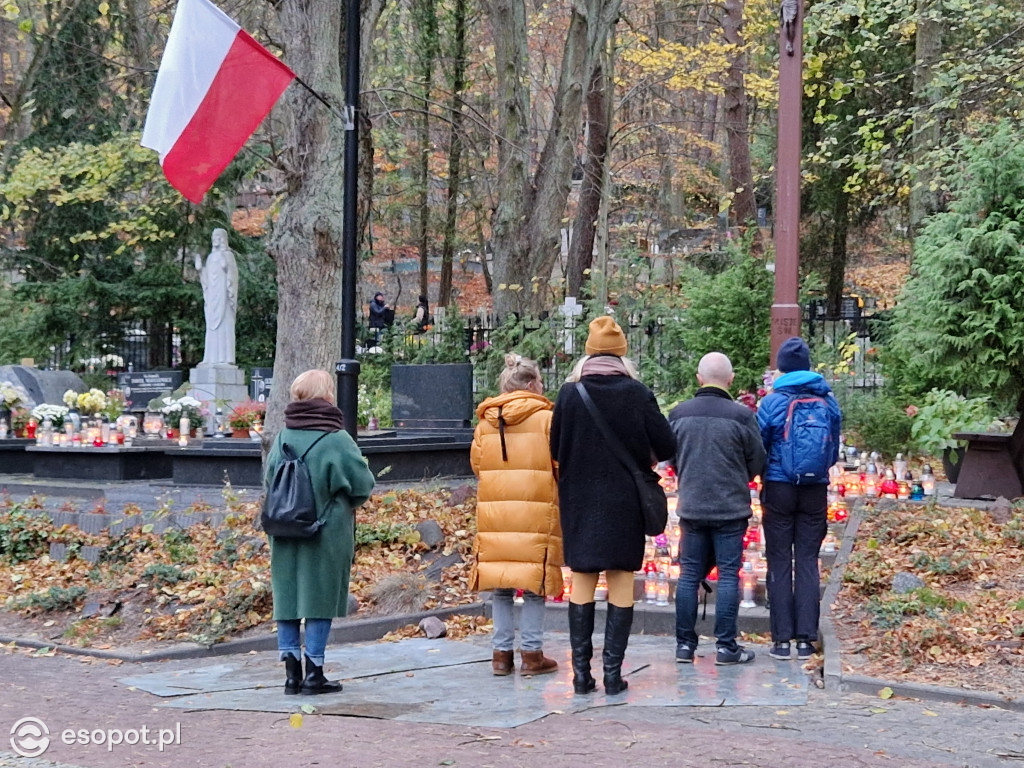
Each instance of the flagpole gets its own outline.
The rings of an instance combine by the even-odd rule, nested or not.
[[[342,358],[336,366],[339,405],[344,417],[345,429],[357,441],[358,378],[361,364],[355,358],[357,239],[358,133],[358,108],[360,80],[360,13],[359,0],[347,0],[346,33],[346,131],[344,148],[342,273]]]

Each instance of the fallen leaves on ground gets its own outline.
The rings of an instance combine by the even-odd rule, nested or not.
[[[834,609],[846,671],[879,677],[987,690],[1013,696],[1024,695],[1024,510],[1016,507],[1007,523],[997,524],[985,510],[909,503],[865,513]],[[892,577],[902,571],[919,577],[923,586],[901,595],[892,590]]]
[[[158,533],[154,524],[133,527],[119,535],[84,533],[74,526],[55,527],[46,516],[32,513],[43,505],[39,500],[21,505],[6,501],[0,504],[0,583],[7,598],[2,607],[33,619],[44,635],[68,643],[98,648],[133,640],[192,641],[210,644],[272,621],[269,548],[257,524],[259,508],[256,502],[231,505],[221,526],[211,526],[207,521]],[[422,582],[423,608],[465,605],[478,599],[469,589],[470,556],[475,532],[475,496],[465,487],[454,494],[450,489],[386,491],[375,495],[357,512],[357,548],[350,591],[360,601],[360,615],[375,613],[373,587],[395,573],[411,575]],[[427,519],[438,523],[444,539],[432,553],[414,527]],[[64,563],[48,556],[50,542],[65,544],[69,557]],[[449,636],[471,633],[471,622],[449,621]],[[83,619],[80,609],[85,601],[102,606],[97,615]],[[448,563],[429,579],[424,574],[438,555]],[[85,547],[97,547],[101,556],[96,564],[81,557]]]

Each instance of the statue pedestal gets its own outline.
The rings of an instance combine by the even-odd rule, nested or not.
[[[218,407],[222,408],[225,416],[238,404],[248,399],[248,393],[245,383],[244,371],[234,365],[224,364],[205,366],[201,365],[191,369],[189,376],[190,386],[188,394],[196,399],[208,402],[211,415],[207,420],[206,429],[212,431],[213,415]]]

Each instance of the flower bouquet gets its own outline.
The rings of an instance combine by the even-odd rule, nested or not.
[[[13,408],[11,411],[11,422],[10,427],[16,437],[23,437],[31,417],[29,410],[25,408]]]
[[[182,418],[189,418],[190,428],[194,430],[202,427],[208,414],[208,410],[202,402],[188,395],[175,396],[162,397],[160,411],[170,430],[176,429]]]
[[[108,406],[108,398],[102,390],[92,388],[88,392],[78,393],[70,389],[65,392],[62,398],[63,402],[70,408],[75,409],[85,416],[95,416],[105,411]]]
[[[58,430],[63,428],[64,420],[69,410],[66,406],[44,403],[31,410],[31,417],[35,418],[38,424],[42,425],[46,419],[50,420],[53,429]]]
[[[250,431],[264,420],[266,413],[266,403],[249,400],[238,404],[228,415],[228,425],[232,429],[234,437],[248,437]]]
[[[0,384],[0,410],[13,410],[23,404],[27,399],[27,393],[20,387],[8,381],[2,381]]]
[[[126,408],[126,402],[124,394],[120,389],[111,389],[106,394],[106,398],[107,402],[103,412],[111,423],[115,423],[119,417],[123,414]]]

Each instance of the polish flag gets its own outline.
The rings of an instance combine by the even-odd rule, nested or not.
[[[238,152],[296,75],[223,12],[207,0],[179,0],[157,77],[145,123],[141,145],[158,151],[162,168],[169,183],[194,203],[200,203],[205,193]]]

